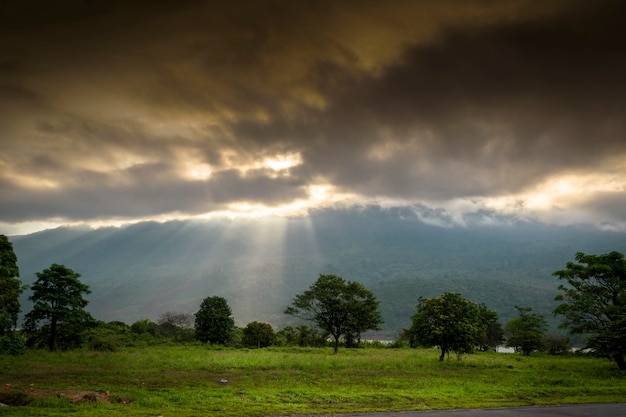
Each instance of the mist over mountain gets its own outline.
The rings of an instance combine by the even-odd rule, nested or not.
[[[278,328],[294,322],[282,313],[295,295],[308,288],[320,274],[337,274],[348,280],[361,282],[378,297],[385,322],[384,331],[391,335],[408,326],[419,296],[430,297],[447,291],[458,292],[470,300],[483,303],[497,311],[503,324],[516,314],[514,305],[531,307],[555,325],[558,321],[551,314],[559,282],[551,274],[573,260],[576,252],[599,254],[613,251],[626,252],[626,234],[581,227],[555,227],[530,223],[518,223],[501,226],[442,227],[425,224],[412,210],[369,207],[362,209],[313,211],[308,217],[194,221],[146,222],[119,228],[60,228],[11,238],[18,261],[22,281],[27,284],[34,282],[36,273],[55,263],[63,264],[82,275],[81,280],[90,286],[88,310],[101,321],[119,320],[129,323],[145,318],[155,320],[166,311],[195,313],[204,297],[216,295],[226,298],[233,310],[237,325],[243,326],[254,320],[270,323]],[[27,290],[22,297],[22,313],[30,310]]]

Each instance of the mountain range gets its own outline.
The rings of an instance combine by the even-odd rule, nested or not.
[[[195,313],[204,297],[216,295],[224,297],[232,308],[237,325],[243,326],[252,321],[268,322],[277,328],[294,323],[293,318],[282,314],[295,295],[305,290],[322,274],[335,274],[363,284],[377,296],[384,320],[383,333],[392,337],[409,325],[419,297],[433,297],[445,292],[457,292],[467,299],[484,304],[497,312],[503,324],[516,315],[515,306],[529,307],[546,318],[554,330],[560,319],[552,316],[559,282],[551,273],[562,268],[580,251],[592,254],[626,251],[626,233],[600,230],[582,226],[561,227],[529,222],[511,222],[499,225],[443,226],[427,224],[414,211],[407,209],[384,209],[372,206],[358,209],[314,210],[306,217],[196,220],[139,223],[117,228],[63,227],[10,238],[17,256],[22,283],[34,283],[36,273],[55,263],[63,264],[81,274],[81,280],[90,286],[88,309],[95,318],[106,321],[120,320],[130,324],[145,317],[156,321],[165,312]],[[31,310],[27,290],[22,297],[22,313]]]

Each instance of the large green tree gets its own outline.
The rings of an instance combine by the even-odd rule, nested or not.
[[[56,349],[58,335],[62,336],[65,347],[79,343],[77,337],[81,332],[95,323],[90,314],[84,310],[88,302],[82,295],[91,293],[88,286],[79,280],[81,275],[63,265],[52,264],[50,268],[36,274],[37,280],[31,287],[33,294],[28,298],[34,303],[33,308],[25,317],[24,331],[33,340],[46,340],[47,347],[52,351]]]
[[[487,316],[485,312],[481,312],[481,306],[463,298],[460,294],[447,292],[435,298],[419,298],[416,313],[412,319],[412,326],[410,330],[411,344],[429,347],[437,346],[442,351],[438,360],[442,361],[447,353],[454,352],[458,355],[471,352],[480,342],[480,338],[486,331],[487,327],[483,317]]]
[[[17,265],[17,257],[14,252],[12,244],[5,235],[0,235],[0,337],[10,335],[16,327],[20,308],[19,297],[26,287],[22,285],[19,279],[19,269]]]
[[[612,358],[621,370],[626,370],[626,363],[624,357],[626,353],[626,261],[623,254],[616,252],[600,255],[587,255],[579,251],[574,258],[578,263],[568,262],[565,269],[557,271],[552,274],[560,279],[566,281],[568,285],[561,284],[558,289],[562,292],[555,299],[562,303],[554,310],[555,314],[563,315],[565,319],[561,327],[566,328],[573,334],[588,334],[588,345],[597,351]]]
[[[531,308],[524,308],[516,306],[520,317],[510,319],[505,326],[505,332],[508,336],[506,346],[511,347],[527,356],[534,350],[540,350],[544,348],[544,335],[548,326],[546,321],[543,316],[531,312]]]
[[[195,315],[195,338],[203,343],[226,344],[230,337],[234,327],[234,321],[231,309],[226,299],[218,296],[212,296],[204,299],[199,310]]]
[[[347,281],[336,275],[325,275],[321,274],[315,283],[303,293],[296,296],[289,307],[284,312],[312,322],[334,338],[334,353],[338,352],[340,337],[349,335],[360,338],[361,333],[370,330],[378,330],[382,320],[379,310],[379,303],[374,295],[360,283]]]

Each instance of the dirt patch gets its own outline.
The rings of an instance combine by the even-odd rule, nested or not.
[[[80,390],[53,390],[33,388],[32,387],[24,388],[20,388],[7,384],[0,387],[0,403],[9,406],[22,406],[27,405],[35,399],[43,397],[52,396],[59,398],[66,398],[75,403],[94,402],[130,404],[130,400],[125,398],[110,395],[110,392],[103,392]]]

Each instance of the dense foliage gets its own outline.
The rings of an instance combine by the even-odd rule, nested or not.
[[[7,337],[11,336],[16,327],[20,308],[19,297],[25,288],[19,279],[19,269],[17,265],[17,257],[14,252],[12,244],[5,235],[0,235],[0,337]]]
[[[487,308],[483,303],[478,306],[478,313],[480,318],[480,322],[483,324],[483,329],[479,336],[477,346],[482,351],[493,350],[497,350],[497,347],[501,345],[504,340],[504,329],[503,329],[496,312]]]
[[[248,324],[243,330],[242,343],[245,347],[254,348],[259,348],[271,346],[275,340],[275,334],[271,324],[254,321]]]
[[[506,342],[506,346],[511,347],[527,356],[532,352],[536,350],[542,350],[544,347],[544,335],[547,328],[547,323],[543,317],[537,314],[531,312],[532,308],[524,308],[515,306],[519,313],[519,317],[510,319],[505,326],[505,332],[508,336]]]
[[[158,325],[161,335],[171,338],[175,341],[192,341],[194,338],[194,318],[191,314],[167,311],[169,312],[162,313],[158,320]]]
[[[40,346],[45,343],[50,351],[56,350],[58,340],[63,348],[78,347],[81,343],[81,333],[94,324],[94,319],[84,309],[88,303],[82,296],[90,293],[89,287],[79,280],[80,274],[62,265],[52,263],[51,267],[37,274],[37,281],[31,286],[33,293],[29,298],[34,304],[32,309],[25,317],[24,332],[29,338],[30,345]]]
[[[310,326],[302,324],[296,327],[287,326],[277,332],[277,335],[282,344],[290,346],[311,347],[319,347],[326,346],[327,334],[322,331],[318,328],[312,325]]]
[[[482,337],[487,333],[487,321],[491,321],[492,314],[486,314],[486,308],[463,298],[459,293],[446,293],[435,298],[419,298],[415,314],[412,319],[412,325],[410,330],[413,346],[438,347],[441,352],[439,359],[441,362],[449,352],[454,352],[458,355],[471,352],[480,343]]]
[[[223,297],[215,296],[204,298],[199,310],[195,315],[195,338],[203,343],[222,344],[226,344],[234,328],[234,321],[231,309],[227,301]]]
[[[579,263],[568,262],[565,269],[553,273],[560,279],[566,281],[568,285],[560,285],[559,289],[562,293],[555,298],[561,303],[554,312],[565,317],[562,327],[568,328],[572,333],[589,334],[588,345],[600,353],[609,356],[615,360],[620,369],[626,370],[626,362],[624,358],[626,351],[626,261],[623,254],[616,252],[612,252],[602,255],[587,255],[579,251],[574,258]]]
[[[376,330],[382,322],[379,310],[379,303],[373,294],[360,283],[346,281],[341,277],[332,275],[320,275],[317,281],[305,292],[296,296],[291,305],[285,310],[286,314],[293,315],[312,322],[332,336],[334,340],[334,351],[337,353],[341,336],[345,336],[349,339],[360,340],[361,333],[370,330]]]

